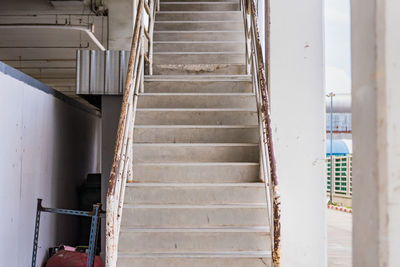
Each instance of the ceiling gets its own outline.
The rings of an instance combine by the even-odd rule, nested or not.
[[[108,19],[105,12],[99,11],[99,5],[91,4],[87,1],[58,1],[36,0],[2,0],[0,7],[0,60],[9,65],[31,76],[65,94],[87,104],[85,100],[75,94],[76,60],[76,49],[106,49],[108,37],[107,31]]]

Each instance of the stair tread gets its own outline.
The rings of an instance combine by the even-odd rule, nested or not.
[[[132,182],[134,183],[127,183],[128,188],[129,187],[180,187],[178,188],[187,187],[264,187],[265,183],[264,182],[242,183],[136,183]]]
[[[256,125],[138,125],[134,127],[137,128],[203,128],[201,129],[208,128],[253,128],[257,128],[260,126]]]
[[[212,93],[208,93],[210,92],[204,93],[189,92],[187,93],[173,93],[175,92],[169,93],[163,93],[165,92],[157,93],[149,93],[143,92],[145,93],[140,93],[137,95],[142,96],[252,96],[252,97],[256,95],[253,93],[246,92],[240,93],[218,93],[220,92]]]
[[[140,111],[247,111],[256,112],[257,110],[253,108],[138,108],[135,110]]]
[[[270,233],[270,228],[267,226],[239,227],[221,227],[215,228],[217,227],[203,228],[139,228],[124,226],[122,226],[120,232],[136,232],[167,233]]]
[[[129,209],[135,208],[148,209],[158,209],[162,208],[175,209],[188,209],[186,208],[195,209],[207,209],[223,208],[227,209],[246,208],[266,208],[268,204],[264,203],[245,203],[243,204],[211,204],[197,205],[183,204],[185,205],[179,204],[128,204],[124,204],[124,208]]]
[[[237,22],[241,22],[241,20],[209,20],[205,21],[205,20],[192,21],[188,21],[180,20],[182,21],[177,20],[173,20],[167,21],[169,20],[164,20],[162,21],[155,21],[156,24],[174,23],[180,24],[185,23],[197,24],[200,23],[228,23]]]
[[[187,165],[192,166],[190,165],[203,166],[216,165],[221,166],[240,165],[259,165],[259,163],[255,162],[183,162],[185,163],[179,162],[143,162],[139,163],[134,163],[134,165],[180,165],[185,166]]]
[[[123,253],[119,252],[118,255],[120,257],[174,257],[184,257],[188,258],[193,257],[199,258],[198,257],[250,257],[258,258],[260,257],[271,258],[271,251],[243,251],[215,252],[212,251],[208,252],[194,252],[196,253],[190,252],[182,253],[172,252],[168,252],[146,253]]]
[[[244,33],[244,30],[211,30],[207,31],[197,30],[156,30],[158,31],[154,31],[154,33],[190,33],[211,33],[215,32],[218,33],[224,32],[229,33]]]
[[[163,81],[167,82],[182,81],[203,81],[207,82],[214,81],[223,81],[221,82],[227,81],[231,82],[232,81],[247,81],[251,82],[251,76],[249,75],[215,75],[206,74],[202,75],[195,75],[197,76],[189,75],[144,75],[145,81]]]
[[[246,53],[244,52],[177,52],[170,51],[166,52],[155,52],[152,54],[157,55],[210,55],[220,55],[218,54],[225,55],[243,55]],[[205,62],[204,64],[206,64]],[[216,64],[215,62],[214,64]]]
[[[163,14],[180,13],[182,14],[187,13],[198,13],[202,14],[211,13],[213,14],[218,13],[235,13],[242,14],[242,11],[233,10],[229,11],[213,11],[209,10],[211,11],[157,11],[157,14]]]
[[[225,2],[217,2],[211,1],[193,2],[182,2],[176,1],[178,2],[160,2],[161,5],[176,4],[183,5],[187,5],[204,4],[233,4],[237,4],[239,3],[235,1]]]
[[[205,146],[216,146],[214,147],[223,146],[257,146],[260,144],[256,143],[133,143],[134,146],[149,146],[147,147],[154,146],[170,146],[175,147],[194,146],[200,146],[198,147]]]
[[[216,44],[233,43],[238,43],[242,44],[244,42],[242,41],[155,41],[152,43],[157,44]]]

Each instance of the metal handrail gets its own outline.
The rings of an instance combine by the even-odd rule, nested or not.
[[[270,225],[273,232],[271,240],[272,255],[273,267],[280,267],[281,228],[280,219],[280,195],[278,189],[278,180],[276,170],[276,163],[274,154],[270,110],[270,104],[268,86],[265,71],[266,71],[263,58],[263,53],[260,38],[259,30],[257,22],[257,12],[256,5],[254,0],[241,0],[241,6],[243,13],[245,31],[246,47],[246,57],[247,73],[252,75],[253,86],[253,90],[256,96],[259,126],[260,140],[260,167],[261,177],[265,183],[267,194],[268,210],[270,221]]]
[[[107,196],[106,221],[106,267],[115,267],[117,262],[118,244],[124,197],[126,183],[133,181],[133,165],[132,161],[133,147],[133,131],[135,119],[138,93],[144,91],[145,60],[148,67],[148,73],[152,75],[152,42],[154,25],[155,13],[158,6],[158,0],[148,0],[148,4],[143,0],[139,0],[132,41],[131,50],[120,117],[113,162],[111,171]],[[148,21],[145,21],[145,11],[148,16]]]

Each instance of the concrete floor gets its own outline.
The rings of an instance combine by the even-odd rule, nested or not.
[[[352,265],[352,215],[344,212],[328,209],[327,211],[328,233],[328,267],[351,267]]]

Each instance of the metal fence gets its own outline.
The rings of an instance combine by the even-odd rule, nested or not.
[[[339,196],[347,196],[351,197],[352,193],[352,156],[353,155],[349,154],[344,156],[333,156],[333,170],[332,174],[333,180],[331,176],[331,160],[329,156],[327,159],[327,192],[330,192],[331,184],[332,179],[334,182],[333,190],[333,194]]]

